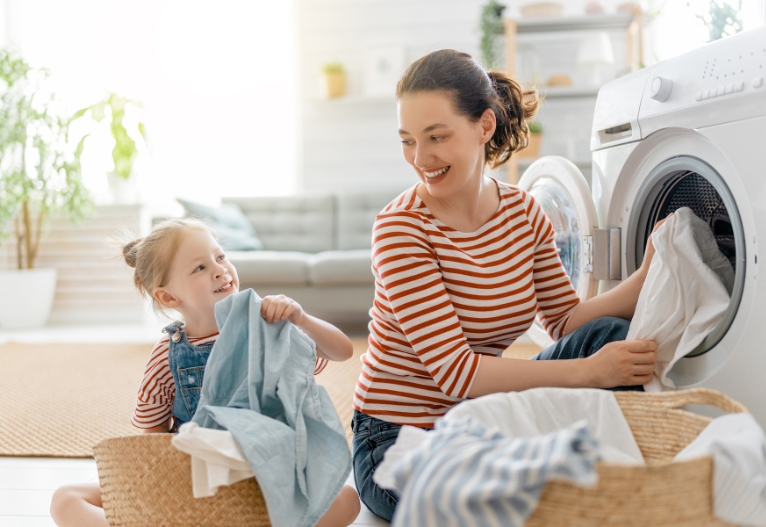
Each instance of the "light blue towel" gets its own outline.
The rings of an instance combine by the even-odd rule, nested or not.
[[[487,429],[468,416],[454,423],[437,420],[436,430],[427,434],[425,439],[396,464],[393,471],[396,492],[401,496],[391,524],[395,527],[493,527],[497,526],[522,527],[536,506],[545,483],[552,478],[569,480],[583,486],[596,485],[598,477],[594,467],[598,457],[597,442],[590,437],[585,420],[552,434],[527,438],[511,438]]]
[[[315,525],[340,491],[351,469],[351,456],[342,425],[327,392],[315,383],[313,375],[316,357],[315,343],[290,322],[266,323],[260,315],[261,299],[252,289],[225,298],[214,307],[220,332],[207,363],[199,406],[192,420],[203,427],[229,430],[240,445],[258,481],[266,502],[273,527],[309,527]]]

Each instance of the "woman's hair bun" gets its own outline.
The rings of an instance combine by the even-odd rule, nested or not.
[[[130,242],[123,246],[122,252],[124,258],[126,262],[130,267],[134,268],[136,267],[137,253],[138,248],[137,245],[141,242],[142,238],[139,238]]]

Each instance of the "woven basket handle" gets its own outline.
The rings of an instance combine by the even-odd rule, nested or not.
[[[711,389],[701,388],[693,388],[671,392],[666,392],[658,395],[663,399],[663,406],[666,408],[679,408],[686,405],[693,404],[700,404],[714,406],[730,413],[745,413],[748,411],[745,406],[722,393]]]

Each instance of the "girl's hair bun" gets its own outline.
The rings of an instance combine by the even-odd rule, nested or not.
[[[122,252],[124,258],[126,262],[130,267],[135,268],[136,266],[138,244],[141,242],[142,238],[140,238],[130,242],[123,246]]]

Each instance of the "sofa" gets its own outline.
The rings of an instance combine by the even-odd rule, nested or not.
[[[281,293],[295,299],[311,314],[339,325],[367,323],[374,296],[374,281],[371,269],[371,232],[376,215],[405,188],[387,190],[347,191],[328,193],[309,193],[286,196],[223,198],[222,202],[236,205],[253,225],[263,245],[263,250],[251,251],[227,251],[227,255],[237,269],[241,289],[252,288],[261,296]]]

